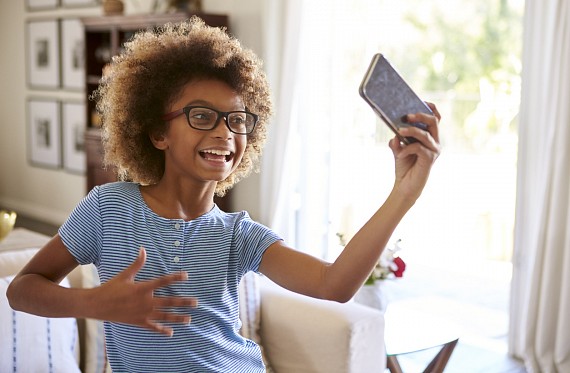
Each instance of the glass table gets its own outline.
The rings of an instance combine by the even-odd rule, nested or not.
[[[403,373],[402,369],[398,360],[397,356],[429,349],[441,346],[440,350],[424,370],[425,373],[442,373],[459,339],[460,329],[451,322],[434,314],[429,311],[429,303],[421,304],[421,300],[409,299],[411,300],[400,300],[389,304],[385,314],[385,338],[387,358],[387,367],[391,373]]]

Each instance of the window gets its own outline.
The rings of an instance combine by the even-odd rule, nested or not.
[[[429,261],[435,266],[447,266],[491,260],[510,261],[514,216],[517,136],[516,119],[519,104],[523,2],[503,0],[469,1],[409,1],[403,2],[358,0],[350,2],[337,0],[328,2],[326,7],[307,1],[302,24],[301,70],[304,86],[299,97],[300,123],[294,146],[301,168],[296,192],[301,200],[296,213],[297,246],[319,256],[333,259],[338,252],[339,233],[348,240],[380,205],[389,193],[393,182],[393,158],[387,143],[392,134],[375,116],[358,94],[358,87],[373,54],[383,52],[423,99],[436,103],[443,116],[441,128],[444,151],[436,165],[424,194],[397,229],[394,239],[401,238],[408,257],[421,262]]]

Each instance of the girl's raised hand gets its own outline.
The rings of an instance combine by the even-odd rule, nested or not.
[[[401,128],[399,132],[403,137],[412,137],[419,141],[403,146],[397,138],[393,138],[389,145],[393,152],[396,164],[395,169],[396,176],[395,183],[395,189],[403,193],[406,198],[410,198],[414,201],[419,197],[427,181],[432,165],[438,157],[441,151],[438,125],[441,117],[436,107],[433,103],[427,103],[435,115],[429,115],[421,113],[407,115],[408,122],[421,122],[427,125],[427,131],[418,128],[413,126]]]

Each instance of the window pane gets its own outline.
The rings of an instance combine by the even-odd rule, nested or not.
[[[483,2],[459,1],[454,2],[442,1],[372,2],[361,0],[349,4],[331,1],[332,12],[310,18],[310,25],[329,34],[335,45],[328,49],[328,62],[322,63],[310,73],[328,74],[327,88],[319,87],[319,100],[312,102],[311,110],[317,113],[321,104],[326,108],[318,124],[330,125],[330,146],[326,158],[330,168],[328,234],[329,260],[335,256],[334,248],[340,234],[349,239],[380,205],[389,193],[393,182],[393,156],[386,144],[393,135],[358,95],[357,89],[373,54],[383,52],[421,97],[436,104],[443,117],[440,129],[444,151],[437,163],[423,196],[398,228],[393,239],[402,238],[410,256],[422,261],[431,260],[442,266],[460,262],[491,259],[511,260],[516,173],[517,130],[516,126],[520,89],[520,63],[523,1],[488,0]],[[313,57],[320,52],[314,44]]]

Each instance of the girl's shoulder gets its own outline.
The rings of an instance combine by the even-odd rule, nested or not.
[[[239,232],[245,233],[245,234],[253,232],[271,232],[272,230],[268,227],[260,222],[252,219],[247,211],[242,211],[227,213],[217,209],[223,217],[223,219],[234,227],[234,231]]]
[[[98,185],[96,188],[103,192],[124,191],[138,191],[140,186],[140,184],[132,182],[120,181]]]
[[[140,185],[138,183],[119,181],[117,182],[113,182],[100,185],[95,187],[94,190],[96,190],[100,198],[104,198],[110,196],[118,196],[116,195],[131,196],[141,194],[139,189]]]
[[[141,199],[139,185],[138,183],[119,181],[121,182],[113,182],[104,184],[94,187],[92,191],[88,195],[87,199],[98,201],[100,203],[111,202],[109,203],[119,204],[128,202],[138,204]]]

